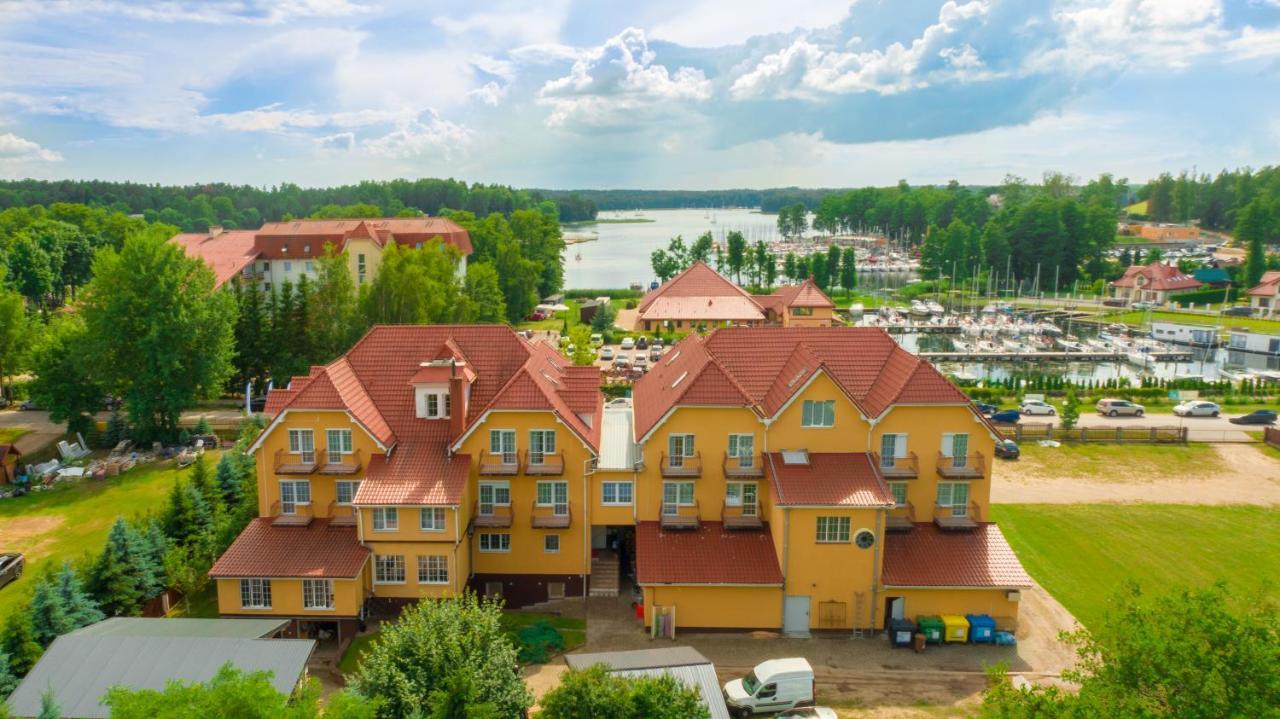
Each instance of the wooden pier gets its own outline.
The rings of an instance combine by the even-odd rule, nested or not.
[[[922,324],[920,325],[892,325],[878,326],[885,330],[890,334],[961,334],[961,327],[958,325],[944,325]]]
[[[976,351],[956,352],[922,351],[915,354],[932,362],[1112,362],[1125,363],[1129,361],[1126,353],[1102,351],[1026,351],[1022,352],[1003,350],[985,352]],[[1155,362],[1195,362],[1192,352],[1168,351],[1146,353]]]

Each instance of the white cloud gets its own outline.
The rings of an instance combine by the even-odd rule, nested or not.
[[[432,153],[448,156],[464,151],[471,138],[471,131],[464,126],[442,119],[435,112],[429,111],[403,123],[393,131],[383,136],[365,141],[362,146],[373,154],[393,158],[409,158]]]
[[[538,96],[553,108],[547,123],[554,126],[610,127],[630,118],[629,124],[638,119],[634,112],[650,116],[682,101],[698,102],[709,98],[712,90],[710,82],[701,70],[682,66],[673,73],[665,66],[655,62],[656,54],[649,48],[644,32],[636,28],[628,28],[598,47],[583,53],[574,63],[568,75],[545,82]]]
[[[356,139],[353,132],[349,131],[316,138],[316,143],[321,149],[345,151],[353,149],[356,143]]]
[[[492,106],[497,106],[508,92],[509,87],[491,81],[478,88],[470,91],[469,95],[485,105]]]
[[[486,3],[486,10],[463,17],[441,15],[434,18],[433,24],[448,34],[458,36],[478,36],[507,46],[557,42],[559,38],[560,30],[567,17],[570,4],[567,0],[507,0],[499,3]]]
[[[1061,44],[1031,61],[1033,68],[1079,71],[1105,67],[1113,70],[1130,65],[1182,68],[1190,65],[1195,58],[1220,50],[1228,35],[1221,25],[1223,12],[1220,0],[1073,0],[1066,3],[1054,16],[1061,35]]]
[[[649,35],[653,38],[693,47],[715,47],[741,43],[754,36],[793,31],[798,28],[821,28],[837,23],[847,15],[853,0],[790,0],[784,3],[773,0],[701,0],[682,4],[663,14],[665,18],[650,30]]]
[[[0,17],[29,18],[38,15],[65,15],[69,16],[114,15],[145,22],[176,23],[230,24],[240,23],[272,25],[303,18],[316,17],[344,17],[364,12],[369,9],[361,3],[344,0],[9,0],[0,4]]]
[[[883,94],[896,94],[946,80],[967,79],[954,70],[969,71],[974,65],[957,65],[955,60],[971,63],[978,61],[976,50],[966,45],[967,49],[948,47],[951,37],[967,27],[980,23],[991,7],[987,0],[971,0],[962,4],[949,0],[940,9],[937,22],[929,26],[908,46],[895,42],[884,48],[857,52],[841,50],[810,37],[797,38],[790,46],[766,56],[753,68],[739,75],[731,86],[731,95],[740,99],[763,97],[796,97],[813,99],[829,94],[872,92]],[[937,67],[933,60],[940,57],[948,61],[946,67]]]
[[[34,142],[18,136],[12,133],[1,133],[0,138],[0,160],[36,160],[44,162],[59,162],[63,159],[61,155],[55,151],[49,150]]]
[[[1246,60],[1270,57],[1280,55],[1280,29],[1260,30],[1251,26],[1246,26],[1242,30],[1240,35],[1227,43],[1227,47],[1234,58]],[[1280,0],[1275,0],[1279,5]]]

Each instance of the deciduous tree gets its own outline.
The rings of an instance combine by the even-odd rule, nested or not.
[[[506,306],[497,271],[491,263],[476,263],[468,266],[463,291],[467,301],[466,321],[484,323],[501,323],[507,321]]]
[[[273,685],[270,672],[244,672],[228,663],[222,667],[212,679],[205,683],[177,681],[169,682],[163,690],[135,689],[119,686],[109,689],[103,702],[110,708],[110,719],[185,719],[193,717],[233,717],[243,719],[373,719],[376,702],[346,691],[338,692],[330,696],[325,707],[320,707],[321,692],[315,680],[310,680],[292,696],[279,692]]]
[[[540,702],[541,710],[537,715],[537,719],[593,719],[607,717],[611,719],[708,719],[710,714],[698,691],[667,674],[651,677],[627,677],[611,674],[605,665],[596,665],[584,670],[571,670],[562,675],[560,685],[543,696]]]
[[[66,422],[69,433],[87,431],[92,425],[92,414],[100,408],[104,392],[98,377],[100,372],[99,361],[93,353],[93,345],[83,318],[73,313],[53,318],[32,349],[31,364],[35,375],[29,387],[29,392],[38,405],[49,410],[52,422]]]

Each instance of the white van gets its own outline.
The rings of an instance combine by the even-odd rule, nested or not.
[[[805,658],[785,658],[765,661],[756,666],[745,678],[732,680],[724,685],[724,693],[729,710],[735,717],[746,717],[763,713],[774,713],[813,703],[815,690],[814,672]]]

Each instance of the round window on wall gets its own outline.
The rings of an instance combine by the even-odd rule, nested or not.
[[[871,530],[865,529],[860,529],[855,535],[854,539],[855,543],[859,548],[866,549],[872,547],[875,543],[875,535]]]

